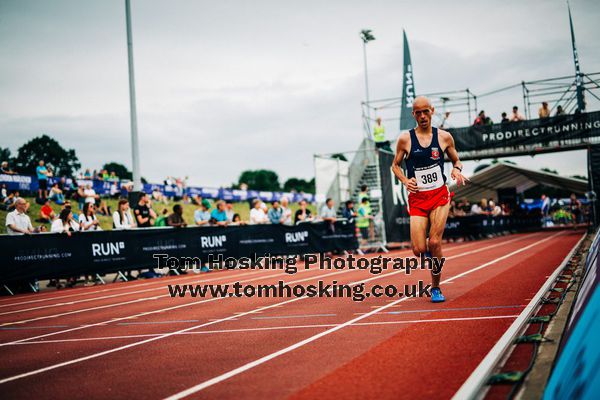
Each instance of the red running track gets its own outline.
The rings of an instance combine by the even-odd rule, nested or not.
[[[324,271],[312,268],[290,276],[282,271],[227,271],[85,288],[0,299],[0,392],[3,398],[142,398],[146,399],[179,398],[394,398],[451,398],[583,234],[572,230],[523,234],[445,246],[446,261],[442,277],[447,303],[433,305],[428,298],[368,298],[359,303],[346,298],[170,298],[166,288],[167,283],[231,283],[266,284],[278,282],[309,284],[322,280],[327,282],[404,285],[429,280],[427,270],[408,275],[391,269],[377,276],[363,270]],[[393,256],[409,256],[408,251],[392,252]]]

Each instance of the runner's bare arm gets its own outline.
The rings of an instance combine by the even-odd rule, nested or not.
[[[394,160],[392,164],[392,170],[395,175],[400,181],[406,187],[409,192],[414,193],[418,191],[416,178],[408,179],[401,168],[401,164],[409,147],[410,140],[410,136],[407,132],[403,132],[400,136],[397,143],[396,155]]]
[[[440,130],[443,139],[447,146],[445,151],[452,163],[453,167],[451,173],[451,178],[456,181],[458,186],[465,185],[469,181],[462,173],[462,164],[459,158],[458,153],[455,147],[454,139],[450,133],[446,131]]]

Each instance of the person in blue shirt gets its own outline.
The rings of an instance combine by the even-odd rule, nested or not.
[[[269,210],[267,215],[269,220],[272,224],[282,224],[282,218],[283,210],[282,210],[278,201],[273,201],[272,206],[273,207]]]
[[[211,206],[210,202],[206,199],[203,199],[200,204],[200,208],[194,211],[194,218],[195,224],[200,226],[209,224],[211,218],[211,214],[209,210],[210,210]]]
[[[214,209],[211,213],[211,220],[213,225],[224,226],[228,224],[227,214],[225,210],[225,203],[223,200],[219,200],[216,204],[216,209]]]
[[[36,167],[36,173],[38,181],[38,197],[44,199],[48,197],[47,184],[48,178],[51,174],[46,167],[44,161],[40,159],[38,167]]]

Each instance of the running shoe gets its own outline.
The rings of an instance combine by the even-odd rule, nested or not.
[[[210,272],[210,268],[209,270],[208,266],[202,266],[201,268],[201,272],[206,272],[206,273]]]
[[[445,298],[442,293],[440,288],[438,287],[436,287],[431,289],[431,301],[434,303],[440,303],[445,301]]]

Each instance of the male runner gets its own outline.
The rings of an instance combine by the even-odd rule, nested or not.
[[[407,132],[402,132],[398,140],[396,154],[392,167],[393,172],[407,189],[409,193],[408,200],[408,209],[410,217],[410,229],[412,248],[415,256],[420,257],[424,252],[427,257],[442,258],[442,238],[449,210],[450,196],[444,173],[444,153],[447,154],[453,165],[450,177],[460,185],[464,185],[467,180],[462,174],[462,164],[459,159],[452,136],[449,132],[431,126],[431,120],[435,109],[426,97],[419,96],[413,101],[413,115],[417,123],[416,127]],[[432,302],[443,302],[445,299],[439,287],[441,271],[435,274],[432,269]],[[406,161],[407,175],[402,171],[401,164],[404,159]],[[427,229],[430,224],[429,241],[427,244]]]

